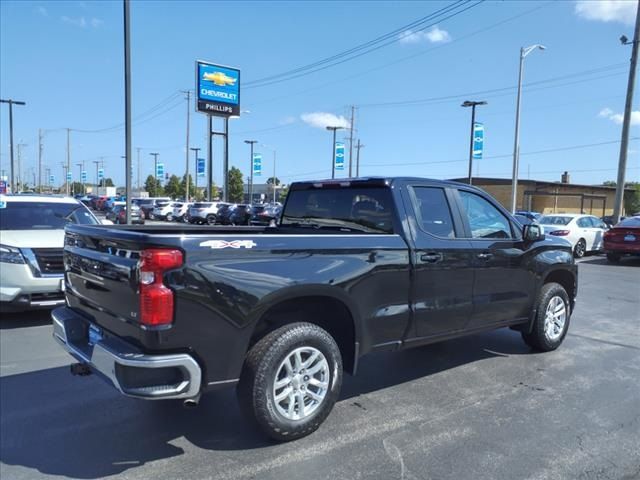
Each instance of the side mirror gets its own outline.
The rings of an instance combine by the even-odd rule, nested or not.
[[[537,224],[528,224],[523,227],[523,238],[528,241],[536,241],[544,239],[544,235],[543,230],[541,226]]]
[[[102,219],[101,222],[102,225],[114,225],[114,223],[110,220],[106,219]]]

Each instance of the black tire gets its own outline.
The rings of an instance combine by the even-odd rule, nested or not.
[[[166,221],[168,222],[172,222],[174,219],[174,218],[172,214],[168,214],[166,217]]]
[[[574,248],[574,257],[577,258],[583,258],[586,252],[586,242],[585,240],[581,238],[577,243],[575,247]]]
[[[328,416],[338,398],[342,382],[342,360],[338,346],[330,334],[316,325],[308,323],[294,323],[282,327],[270,333],[253,346],[247,355],[237,390],[239,403],[246,417],[257,425],[269,436],[279,441],[289,441],[301,438],[315,431]],[[321,352],[328,364],[328,386],[324,397],[315,409],[306,418],[294,420],[286,417],[277,410],[273,387],[279,367],[294,350],[302,347],[310,347]]]
[[[207,215],[206,219],[206,223],[209,225],[215,225],[216,221],[216,219],[215,215],[209,214],[211,215]]]
[[[621,256],[622,255],[610,252],[607,252],[606,255],[608,262],[613,263],[619,263]]]
[[[522,336],[525,343],[534,349],[545,352],[554,350],[561,345],[565,337],[569,327],[571,314],[569,296],[563,287],[559,284],[551,282],[544,285],[539,293],[536,308],[536,314],[531,333],[522,332]],[[563,300],[566,316],[564,324],[558,336],[554,338],[550,338],[545,331],[545,321],[548,307],[551,300],[557,297]]]

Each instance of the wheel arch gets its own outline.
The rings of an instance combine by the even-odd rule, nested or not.
[[[315,324],[326,330],[335,339],[342,355],[344,370],[351,374],[355,374],[360,349],[361,329],[360,318],[356,307],[346,293],[337,287],[325,286],[311,287],[307,286],[295,287],[269,295],[263,299],[262,306],[254,315],[255,319],[247,350],[270,332],[284,325],[301,321]]]

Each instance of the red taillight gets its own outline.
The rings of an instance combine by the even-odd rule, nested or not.
[[[163,272],[180,267],[183,263],[183,256],[181,251],[174,249],[147,249],[142,251],[139,269],[140,273],[140,322],[145,325],[150,326],[166,325],[172,323],[174,310],[174,292],[163,284]]]
[[[570,234],[570,231],[568,230],[555,230],[557,231],[553,231],[549,232],[550,235],[559,236],[566,236]]]

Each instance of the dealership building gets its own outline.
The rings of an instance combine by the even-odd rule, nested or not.
[[[559,182],[554,182],[524,179],[518,180],[517,209],[545,213],[584,213],[598,216],[613,215],[616,187],[600,185],[584,185],[570,183],[570,176],[566,171]],[[503,178],[490,178],[481,177],[472,179],[473,185],[483,189],[499,201],[505,208],[510,209],[511,205],[512,180]],[[633,188],[625,188],[625,197],[633,194]],[[468,182],[468,178],[457,178],[452,180],[464,183]]]

